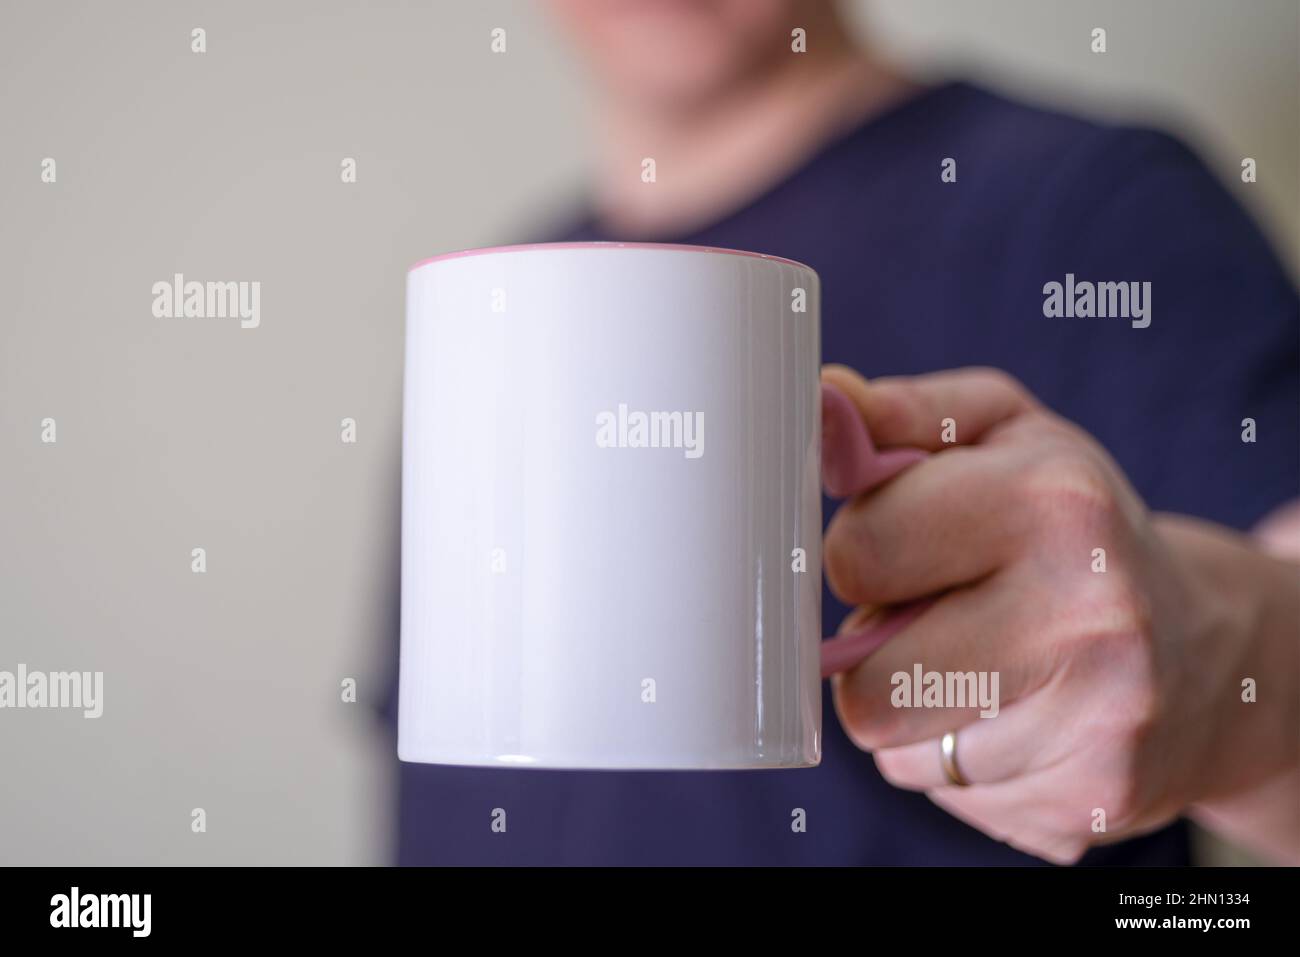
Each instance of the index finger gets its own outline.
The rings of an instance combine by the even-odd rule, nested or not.
[[[925,457],[926,452],[916,449],[877,449],[854,402],[834,385],[823,383],[821,388],[822,398],[822,472],[823,484],[828,494],[837,498],[852,497],[882,484],[907,467]]]
[[[1035,400],[1014,377],[994,368],[975,367],[909,376],[874,378],[869,385],[857,372],[842,365],[829,365],[822,368],[822,381],[840,390],[852,401],[862,416],[870,435],[881,447],[908,446],[935,452],[951,444],[974,444],[992,429],[1013,417],[1038,407]]]

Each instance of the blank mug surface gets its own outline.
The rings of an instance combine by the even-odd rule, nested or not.
[[[668,245],[593,243],[510,247],[453,254],[422,263],[408,273],[403,442],[402,585],[398,752],[402,760],[443,764],[626,769],[805,767],[820,761],[821,683],[819,673],[821,562],[819,283],[810,267],[756,254]]]

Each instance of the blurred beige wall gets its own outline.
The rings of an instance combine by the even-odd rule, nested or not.
[[[371,710],[384,690],[396,620],[398,454],[404,269],[433,252],[507,240],[533,231],[580,189],[585,129],[582,80],[532,2],[81,2],[9,0],[0,9],[0,285],[7,294],[0,316],[0,669],[104,671],[104,716],[94,721],[70,711],[0,711],[0,863],[381,863],[391,852],[392,756]],[[1232,185],[1295,251],[1297,218],[1297,14],[1294,2],[886,2],[853,10],[881,46],[929,70],[978,73],[1022,93],[1109,114],[1174,121],[1232,182],[1244,154],[1260,161],[1257,186]],[[261,326],[242,330],[237,320],[162,320],[151,315],[152,285],[180,271],[189,279],[261,282]],[[1106,26],[1111,53],[1088,54],[1088,32]],[[508,54],[489,53],[489,30],[508,28]],[[206,29],[207,53],[190,52],[192,28]],[[357,183],[339,181],[344,157],[357,160]],[[341,442],[342,418],[356,419],[358,442]],[[340,701],[345,678],[358,681],[358,703]],[[206,548],[207,572],[190,571],[194,547]],[[57,443],[41,442],[43,419],[56,419]],[[44,158],[56,160],[57,182],[40,181]],[[192,809],[206,811],[206,833],[191,832]]]

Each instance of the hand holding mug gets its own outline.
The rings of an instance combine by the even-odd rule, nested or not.
[[[898,787],[925,791],[937,804],[995,838],[1056,862],[1076,861],[1089,846],[1151,830],[1189,809],[1241,794],[1295,762],[1294,704],[1266,708],[1242,703],[1242,677],[1289,671],[1286,647],[1260,643],[1261,581],[1277,594],[1295,591],[1295,570],[1249,550],[1237,537],[1192,520],[1152,516],[1104,449],[1083,431],[1041,406],[1012,378],[995,370],[971,369],[871,382],[844,367],[826,367],[822,383],[840,397],[824,403],[823,473],[830,493],[845,498],[826,531],[823,563],[829,586],[843,602],[858,606],[841,628],[863,652],[836,663],[833,687],[837,712],[848,737],[872,754],[883,776]],[[915,696],[897,694],[902,678],[928,674],[998,676],[994,718],[970,700],[965,707],[917,707]],[[904,448],[927,451],[880,485],[881,462],[844,439],[864,427],[888,458]],[[901,605],[908,610],[903,620],[880,609]]]

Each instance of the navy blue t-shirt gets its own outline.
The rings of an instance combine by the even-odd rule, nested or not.
[[[917,373],[980,363],[1006,369],[1055,410],[1085,427],[1107,447],[1152,509],[1191,513],[1242,529],[1300,491],[1300,300],[1265,240],[1212,174],[1179,142],[1155,132],[1101,125],[1015,103],[965,83],[941,85],[842,136],[753,202],[702,230],[657,240],[767,252],[809,264],[823,280],[823,361],[848,364],[868,376]],[[823,760],[819,768],[754,772],[593,772],[401,766],[399,861],[410,864],[1035,864],[1034,860],[960,823],[919,794],[891,788],[841,731],[825,688]],[[1045,317],[1044,284],[1077,282],[1151,282],[1150,326],[1136,329],[1128,319]],[[1147,837],[1090,851],[1087,863],[1186,864],[1187,828],[1177,824]],[[633,241],[646,237],[606,234],[589,222],[556,239]],[[826,593],[823,629],[831,635],[847,609]],[[491,809],[508,809],[508,833],[491,832]],[[807,810],[807,833],[791,832],[791,808]],[[1256,420],[1256,442],[1241,441],[1245,418]],[[954,183],[940,177],[947,158],[956,160]]]

